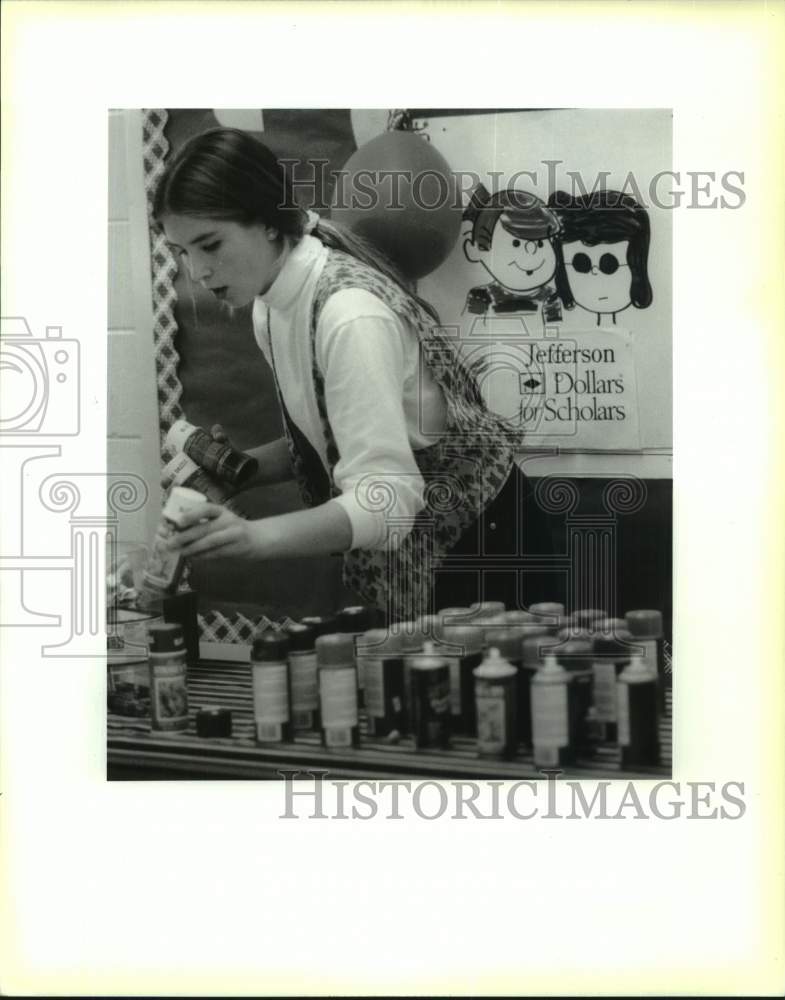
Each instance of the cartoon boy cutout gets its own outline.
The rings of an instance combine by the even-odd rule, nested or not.
[[[558,217],[535,195],[514,189],[501,190],[492,195],[480,183],[473,191],[469,204],[463,214],[463,220],[471,223],[471,230],[464,243],[464,254],[471,263],[480,263],[493,280],[488,284],[472,288],[468,293],[465,309],[474,314],[536,313],[546,322],[559,322],[562,317],[561,307],[556,290],[552,283],[561,265],[561,253],[557,237],[560,229]]]
[[[647,308],[653,299],[647,271],[650,230],[648,214],[631,196],[613,191],[596,191],[591,194],[573,197],[563,192],[553,193],[548,204],[559,216],[562,226],[561,238],[564,268],[557,271],[556,284],[566,309],[573,309],[575,304],[597,315],[597,326],[601,324],[602,316],[611,316],[615,325],[617,314],[632,305],[637,308]]]

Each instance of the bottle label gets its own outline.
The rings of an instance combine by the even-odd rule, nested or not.
[[[152,673],[152,713],[154,722],[163,725],[186,724],[188,715],[188,699],[186,685],[186,675],[184,663],[176,663],[156,665]]]
[[[594,704],[599,722],[614,722],[616,718],[616,685],[617,679],[615,663],[611,660],[598,660],[593,663],[594,683]]]
[[[617,721],[618,725],[617,736],[617,741],[620,746],[630,746],[630,725],[629,702],[629,686],[626,682],[617,681]]]
[[[370,716],[383,717],[385,713],[383,673],[383,664],[380,659],[372,658],[364,658],[364,673],[365,685],[364,692],[366,713]],[[358,668],[361,661],[358,659]]]
[[[350,747],[352,744],[352,733],[351,728],[337,727],[325,728],[325,745],[328,747]]]
[[[311,711],[305,711],[293,710],[292,717],[294,728],[300,730],[309,730],[313,728],[314,722],[314,713]]]
[[[653,678],[657,678],[658,674],[657,640],[653,639],[640,639],[636,638],[634,641],[643,647],[643,660],[650,673]]]
[[[456,716],[460,716],[461,712],[460,683],[460,657],[448,657],[449,673],[449,690],[450,714]]]
[[[365,679],[365,667],[366,661],[361,657],[356,657],[357,681],[358,689],[364,691],[366,682]]]
[[[306,653],[291,653],[289,661],[291,674],[292,706],[293,712],[298,712],[315,710],[318,706],[317,667],[316,652],[308,652]]]
[[[505,688],[501,685],[477,684],[477,732],[478,750],[487,753],[500,753],[505,749],[507,741],[506,710]]]
[[[348,668],[324,669],[320,671],[320,684],[322,719],[322,724],[325,729],[332,727],[355,727],[358,723],[358,713],[356,679],[356,672],[353,666]]]
[[[569,745],[567,684],[541,684],[533,683],[531,693],[533,733],[533,742],[536,747],[557,749]]]
[[[281,742],[283,735],[282,725],[278,723],[261,722],[257,720],[256,725],[256,729],[257,741],[262,742]]]
[[[287,665],[282,663],[253,664],[253,691],[255,719],[258,724],[280,724],[289,721],[289,710],[287,688]]]

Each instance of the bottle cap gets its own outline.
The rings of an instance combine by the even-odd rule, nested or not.
[[[443,626],[447,625],[462,624],[472,618],[473,614],[472,610],[468,607],[460,607],[456,606],[446,608],[438,612],[438,615],[442,621]]]
[[[199,737],[205,738],[232,737],[232,714],[229,709],[218,707],[208,706],[199,709],[196,714],[196,730]]]
[[[575,611],[572,615],[572,620],[577,626],[593,629],[596,623],[608,617],[607,611],[598,609],[582,609]]]
[[[367,657],[398,654],[403,656],[403,643],[401,635],[397,633],[391,633],[384,629],[372,629],[357,637],[356,642],[357,655]]]
[[[316,637],[326,634],[335,633],[337,622],[335,616],[307,616],[300,619],[300,623],[313,627]]]
[[[481,628],[468,625],[445,625],[442,630],[442,641],[450,646],[461,647],[463,651],[455,650],[446,650],[445,655],[462,656],[470,655],[482,651],[484,644],[484,634]]]
[[[175,623],[161,623],[150,625],[148,629],[149,653],[180,652],[184,652],[185,648],[182,627]]]
[[[601,657],[629,658],[637,653],[640,647],[635,645],[635,640],[631,633],[625,629],[619,629],[613,633],[605,633],[596,635],[594,641],[594,655]]]
[[[423,636],[439,637],[441,634],[443,623],[441,615],[424,615],[419,617],[416,621],[417,628],[421,632]]]
[[[615,618],[606,618],[596,622],[594,628],[596,633],[606,635],[613,635],[620,631],[629,631],[627,624],[625,619]]]
[[[550,617],[559,618],[565,616],[565,608],[563,604],[555,602],[541,602],[530,605],[529,609],[530,613],[539,617]]]
[[[539,666],[543,661],[547,651],[552,647],[558,645],[560,640],[545,629],[541,634],[537,635],[530,634],[524,637],[521,644],[522,656],[522,661],[524,665],[530,668],[535,666]]]
[[[644,661],[643,657],[636,655],[631,658],[630,662],[620,674],[618,680],[628,683],[643,683],[647,682],[656,683],[656,678]]]
[[[205,495],[195,490],[186,487],[174,486],[171,490],[162,511],[163,517],[175,524],[179,524],[184,514],[208,500]]]
[[[285,661],[288,653],[289,645],[289,639],[285,633],[269,629],[254,637],[251,655],[252,662],[278,662]]]
[[[538,616],[528,611],[520,610],[511,610],[504,613],[506,623],[510,626],[532,626],[539,627],[540,623]]]
[[[476,667],[472,672],[475,677],[490,680],[513,676],[517,674],[517,668],[510,663],[496,646],[489,648],[481,664]]]
[[[393,627],[393,633],[400,635],[403,646],[403,651],[408,654],[419,652],[423,647],[424,637],[416,621],[397,622]]]
[[[336,631],[357,634],[373,628],[376,622],[376,612],[374,608],[363,606],[352,606],[341,609],[336,616]]]
[[[559,639],[566,640],[575,638],[589,641],[593,641],[595,634],[593,631],[587,628],[578,626],[577,624],[571,622],[570,624],[559,629],[556,634]]]
[[[407,657],[407,663],[411,669],[422,670],[429,670],[441,667],[448,667],[448,662],[441,655],[437,654],[435,644],[427,640],[424,644],[422,652]]]
[[[289,652],[301,652],[312,651],[315,647],[316,632],[312,626],[298,622],[292,622],[285,628],[285,634],[288,638],[289,642]]]
[[[556,655],[549,653],[544,656],[543,665],[538,671],[534,679],[535,683],[561,683],[567,681],[567,673],[557,660]]]
[[[663,623],[662,612],[655,610],[634,610],[626,613],[625,618],[628,629],[634,636],[650,638],[660,638],[663,633]]]
[[[521,627],[507,627],[495,630],[490,637],[489,646],[489,653],[491,648],[495,648],[500,656],[512,661],[520,661],[522,657],[522,643],[527,631]]]
[[[582,638],[572,638],[560,642],[554,653],[562,665],[568,670],[577,671],[588,669],[594,647],[593,641]]]
[[[505,603],[498,601],[486,601],[482,602],[475,602],[469,607],[473,615],[473,619],[483,619],[489,616],[499,614],[505,612],[506,608]]]
[[[319,666],[350,666],[354,664],[355,658],[354,639],[352,635],[345,633],[333,633],[319,636],[316,641],[317,662]]]

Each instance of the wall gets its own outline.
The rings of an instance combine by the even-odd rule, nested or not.
[[[147,502],[139,511],[123,515],[119,527],[120,541],[150,541],[154,532],[161,506],[159,440],[154,349],[149,247],[147,242],[146,211],[141,152],[141,116],[138,111],[110,110],[108,136],[109,173],[108,234],[108,446],[107,467],[109,473],[132,473],[144,478],[149,492]]]

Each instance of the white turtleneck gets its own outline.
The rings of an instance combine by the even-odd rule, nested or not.
[[[327,412],[340,457],[334,469],[334,480],[341,495],[328,502],[341,504],[352,525],[352,548],[377,548],[386,544],[389,517],[411,520],[423,506],[423,481],[411,450],[433,445],[446,426],[446,407],[443,396],[421,359],[417,334],[376,296],[363,289],[341,289],[327,298],[317,322],[315,349],[317,363],[324,377]],[[305,236],[289,253],[272,287],[253,303],[253,326],[256,342],[275,371],[290,418],[306,436],[327,469],[326,446],[313,385],[310,336],[312,300],[329,251],[315,237]],[[391,509],[374,509],[382,483],[395,501]]]

